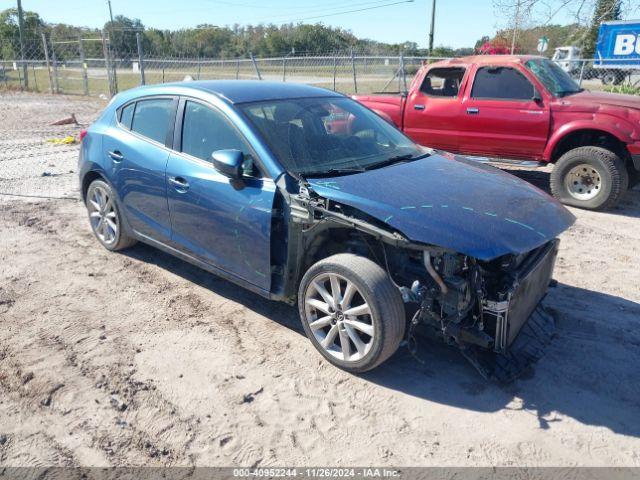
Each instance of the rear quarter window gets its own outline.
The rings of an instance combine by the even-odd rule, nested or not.
[[[131,128],[131,124],[135,107],[135,102],[127,105],[120,110],[119,116],[119,120],[120,124],[129,129]]]

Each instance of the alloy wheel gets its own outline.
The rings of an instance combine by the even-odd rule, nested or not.
[[[113,199],[109,193],[102,186],[96,186],[92,191],[87,205],[89,212],[90,222],[93,230],[97,237],[104,243],[108,245],[112,244],[118,239],[118,229],[119,229],[117,216]]]
[[[376,333],[370,308],[365,298],[353,282],[340,275],[333,273],[326,273],[317,276],[311,281],[305,293],[304,301],[306,321],[320,347],[329,354],[340,360],[347,362],[352,362],[360,360],[370,351]]]

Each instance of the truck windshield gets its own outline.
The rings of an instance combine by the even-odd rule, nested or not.
[[[582,91],[582,90],[572,78],[555,63],[547,59],[534,59],[526,62],[526,66],[540,81],[552,95],[560,97]]]
[[[285,169],[293,173],[311,176],[350,174],[385,166],[395,162],[410,161],[427,155],[429,150],[417,145],[387,122],[353,100],[343,97],[289,99],[252,103],[241,105],[242,111],[259,132]]]

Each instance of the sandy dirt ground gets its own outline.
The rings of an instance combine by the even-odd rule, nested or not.
[[[404,348],[379,369],[359,377],[345,373],[326,363],[305,338],[294,308],[265,300],[143,244],[118,254],[108,253],[93,239],[83,207],[78,201],[0,195],[0,466],[196,465],[200,466],[345,465],[532,466],[640,466],[640,191],[634,189],[617,209],[606,214],[572,210],[579,220],[563,237],[555,277],[559,283],[544,301],[557,320],[557,334],[544,357],[529,374],[507,387],[483,380],[456,351],[427,340],[418,351],[425,364],[417,363]],[[47,127],[48,123],[73,111],[82,124],[93,120],[104,103],[95,100],[14,94],[0,96],[0,110],[5,120],[0,126],[0,193],[74,197],[77,146],[50,146],[44,139],[76,132],[79,127]],[[526,178],[545,187],[547,172],[520,172]]]

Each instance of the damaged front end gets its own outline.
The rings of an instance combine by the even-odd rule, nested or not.
[[[416,328],[423,324],[446,342],[459,347],[462,353],[480,372],[484,377],[495,377],[502,381],[511,381],[531,364],[540,358],[554,331],[553,318],[539,305],[551,282],[559,241],[555,239],[531,251],[520,255],[506,255],[492,261],[481,261],[437,248],[424,248],[422,258],[428,277],[426,281],[414,280],[410,288],[402,287],[403,300],[417,304],[417,310],[411,321],[408,338],[410,342],[414,341],[413,334]]]
[[[553,318],[539,305],[550,283],[560,240],[552,239],[525,253],[503,255],[492,260],[482,260],[444,248],[412,241],[383,222],[353,207],[323,197],[301,182],[300,193],[291,197],[289,204],[292,224],[300,224],[301,252],[312,253],[315,237],[324,229],[328,229],[355,253],[370,256],[386,269],[390,277],[399,289],[410,317],[406,340],[415,357],[418,332],[427,332],[460,349],[461,353],[487,378],[494,377],[501,381],[510,381],[522,373],[527,367],[540,358],[554,331]]]

